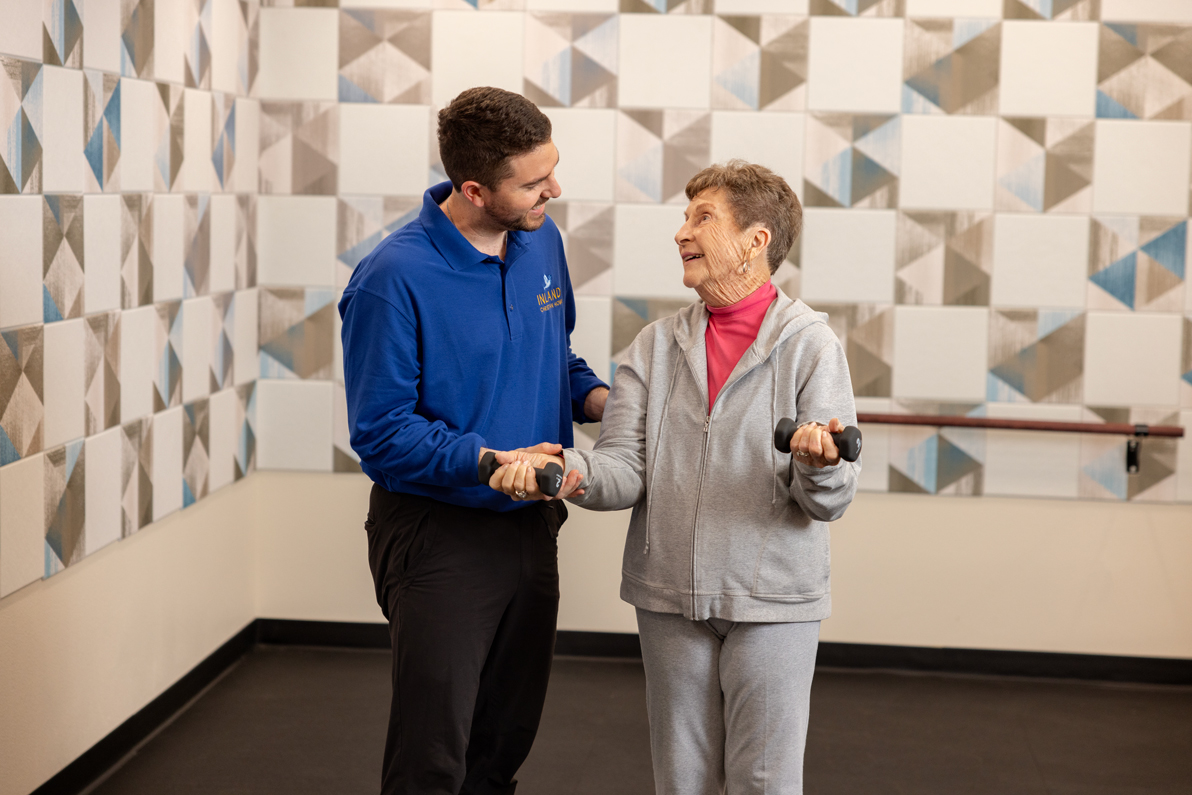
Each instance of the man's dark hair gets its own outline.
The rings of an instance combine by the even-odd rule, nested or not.
[[[455,190],[460,190],[464,182],[473,181],[493,190],[512,173],[509,159],[530,152],[549,141],[552,133],[551,121],[534,104],[521,95],[493,87],[475,87],[462,92],[438,113],[438,139],[442,165]]]

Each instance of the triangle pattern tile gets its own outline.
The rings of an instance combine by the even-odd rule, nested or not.
[[[260,376],[264,378],[330,379],[333,375],[334,325],[335,314],[334,291],[320,288],[268,288],[261,291],[259,330],[261,367]]]
[[[210,461],[209,457],[210,443],[210,421],[209,398],[202,398],[184,406],[182,419],[183,441],[182,453],[184,486],[184,508],[208,495]]]
[[[809,26],[805,17],[789,15],[763,15],[759,16],[720,16],[716,18],[713,36],[713,108],[758,110],[800,110],[804,108]]]
[[[340,102],[371,102],[401,104],[425,104],[430,102],[430,44],[432,32],[432,12],[395,9],[342,9],[339,18],[340,55],[339,60]]]
[[[42,28],[43,50],[42,61],[48,65],[81,68],[83,57],[83,24],[80,6],[73,0],[52,0],[43,4],[44,13]]]
[[[810,13],[814,16],[892,17],[901,17],[905,15],[905,0],[810,0]]]
[[[998,23],[972,20],[908,20],[906,24],[904,83],[912,98],[921,98],[923,103],[913,101],[903,112],[941,112],[949,114],[965,114],[988,115],[997,111],[1001,31]],[[938,42],[941,37],[948,41],[948,49],[941,54]]]
[[[153,264],[152,260],[153,238],[152,193],[124,193],[121,198],[121,292],[123,309],[130,309],[153,303]]]
[[[43,327],[39,324],[0,332],[0,398],[0,430],[5,440],[0,456],[0,466],[41,451],[43,443],[44,409],[44,393],[43,388],[44,366]]]
[[[614,107],[616,98],[617,17],[609,14],[578,14],[542,13],[527,15],[527,40],[525,62],[525,90],[544,104],[565,107]]]
[[[1014,390],[1022,400],[1043,403],[1076,403],[1081,401],[1082,389],[1085,322],[1083,313],[1062,312],[1056,313],[1030,309],[1026,310],[998,310],[992,313],[990,332],[990,368],[991,386],[1004,385]],[[997,400],[1006,399],[1002,397],[991,397]]]
[[[209,206],[211,197],[207,194],[188,194],[185,198],[184,230],[185,240],[184,276],[183,284],[185,298],[208,295],[210,283],[210,248],[211,238]]]
[[[993,218],[992,214],[968,212],[907,211],[899,213],[896,242],[896,299],[899,303],[918,304],[983,306],[989,303],[990,275],[992,266]]]
[[[155,0],[123,0],[120,4],[121,19],[120,24],[120,49],[121,75],[129,77],[152,78],[154,69],[155,21]]]
[[[84,70],[84,155],[87,165],[85,171],[88,190],[98,192],[119,190],[117,165],[120,155],[120,115],[121,105],[119,76],[92,70]]]
[[[157,83],[157,91],[160,104],[157,108],[158,141],[155,157],[155,186],[157,191],[168,192],[174,188],[181,169],[184,154],[185,116],[184,87],[165,83]]]
[[[573,288],[579,294],[585,293],[584,287],[611,273],[612,265],[615,214],[613,205],[581,202],[551,202],[548,206],[548,211],[563,235],[566,247],[568,268]]]
[[[1099,19],[1101,13],[1100,0],[1004,0],[1003,17],[1007,19],[1066,21],[1087,21]]]
[[[209,390],[212,394],[232,385],[234,368],[235,310],[234,293],[229,292],[213,296],[212,300],[213,312],[213,324],[212,355],[209,376]]]
[[[122,537],[130,537],[152,521],[153,492],[152,471],[152,417],[146,417],[127,423],[122,427],[121,440],[121,507]]]
[[[155,345],[155,365],[153,404],[155,413],[181,404],[183,320],[183,305],[181,301],[170,301],[156,304]]]
[[[897,116],[824,113],[810,115],[808,119],[803,191],[804,205],[811,206],[886,208],[897,206],[898,197],[898,163],[900,156],[901,127]]]
[[[1085,120],[1060,118],[1032,119],[1009,117],[1001,120],[998,139],[996,205],[999,210],[1038,212],[1088,212],[1091,208],[1092,167],[1095,125]]]
[[[114,311],[89,315],[84,321],[84,355],[85,435],[90,436],[120,425],[120,311]]]
[[[416,218],[421,205],[419,199],[400,197],[340,196],[337,205],[337,286],[341,288],[346,286],[352,271],[362,258],[371,252],[381,240]]]
[[[338,116],[336,103],[318,102],[261,102],[261,148],[258,166],[260,174],[260,193],[317,195],[335,195],[338,183]]]
[[[80,439],[47,452],[45,458],[46,475],[45,486],[45,576],[49,577],[65,568],[82,560],[85,554],[84,532],[85,528],[85,480],[84,441]]]
[[[1124,118],[1186,120],[1192,118],[1192,25],[1122,24],[1105,24],[1100,27],[1097,116],[1101,118]]]
[[[623,111],[618,119],[617,140],[617,172],[616,195],[619,201],[669,202],[683,198],[687,180],[710,163],[711,114],[699,111],[663,110],[635,111]]]
[[[1187,245],[1187,218],[1179,218],[1124,216],[1095,216],[1092,223],[1089,272],[1089,308],[1164,311],[1179,311],[1183,306]]]
[[[84,311],[84,261],[83,196],[75,194],[45,195],[43,210],[43,289],[45,300],[44,322],[81,317]]]
[[[256,381],[252,381],[236,387],[237,401],[237,412],[236,416],[238,432],[237,442],[234,458],[234,480],[238,481],[256,469],[256,446],[255,442],[256,408]]]

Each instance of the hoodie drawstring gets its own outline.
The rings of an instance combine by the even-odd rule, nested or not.
[[[773,378],[770,428],[776,427],[776,402],[778,386],[778,369],[777,356],[773,354],[770,358],[772,367]],[[777,452],[775,445],[769,444],[772,461],[772,497],[771,506],[775,505],[777,501],[777,484],[779,477],[777,458],[776,454]]]
[[[671,397],[679,369],[683,362],[683,356],[679,355],[676,360],[663,409],[656,450],[662,449],[663,436]],[[653,489],[653,481],[657,468],[656,464],[650,474],[646,490],[647,507],[644,554],[649,554],[650,544],[650,523],[652,504],[651,496]]]

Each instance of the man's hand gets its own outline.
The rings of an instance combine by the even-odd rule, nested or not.
[[[845,425],[837,418],[833,418],[826,427],[817,423],[808,423],[798,428],[791,438],[790,447],[794,461],[818,468],[823,468],[836,465],[840,460],[840,454],[829,433],[838,433],[844,430]]]
[[[508,495],[515,501],[543,500],[550,501],[583,494],[583,489],[577,489],[583,477],[576,469],[566,475],[556,496],[548,497],[539,490],[534,470],[543,468],[549,463],[554,463],[564,468],[561,445],[544,443],[532,447],[509,451],[495,451],[497,462],[501,465],[495,472],[489,482],[489,486]]]
[[[601,421],[603,416],[605,404],[610,390],[605,387],[596,387],[589,392],[585,400],[584,407],[584,413],[587,418],[593,421]]]

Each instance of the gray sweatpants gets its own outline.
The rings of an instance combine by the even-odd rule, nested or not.
[[[775,623],[746,623],[721,620],[691,621],[679,616],[638,609],[637,616],[645,669],[656,795],[802,795],[804,749],[809,715],[809,698],[819,637],[819,622]]]

